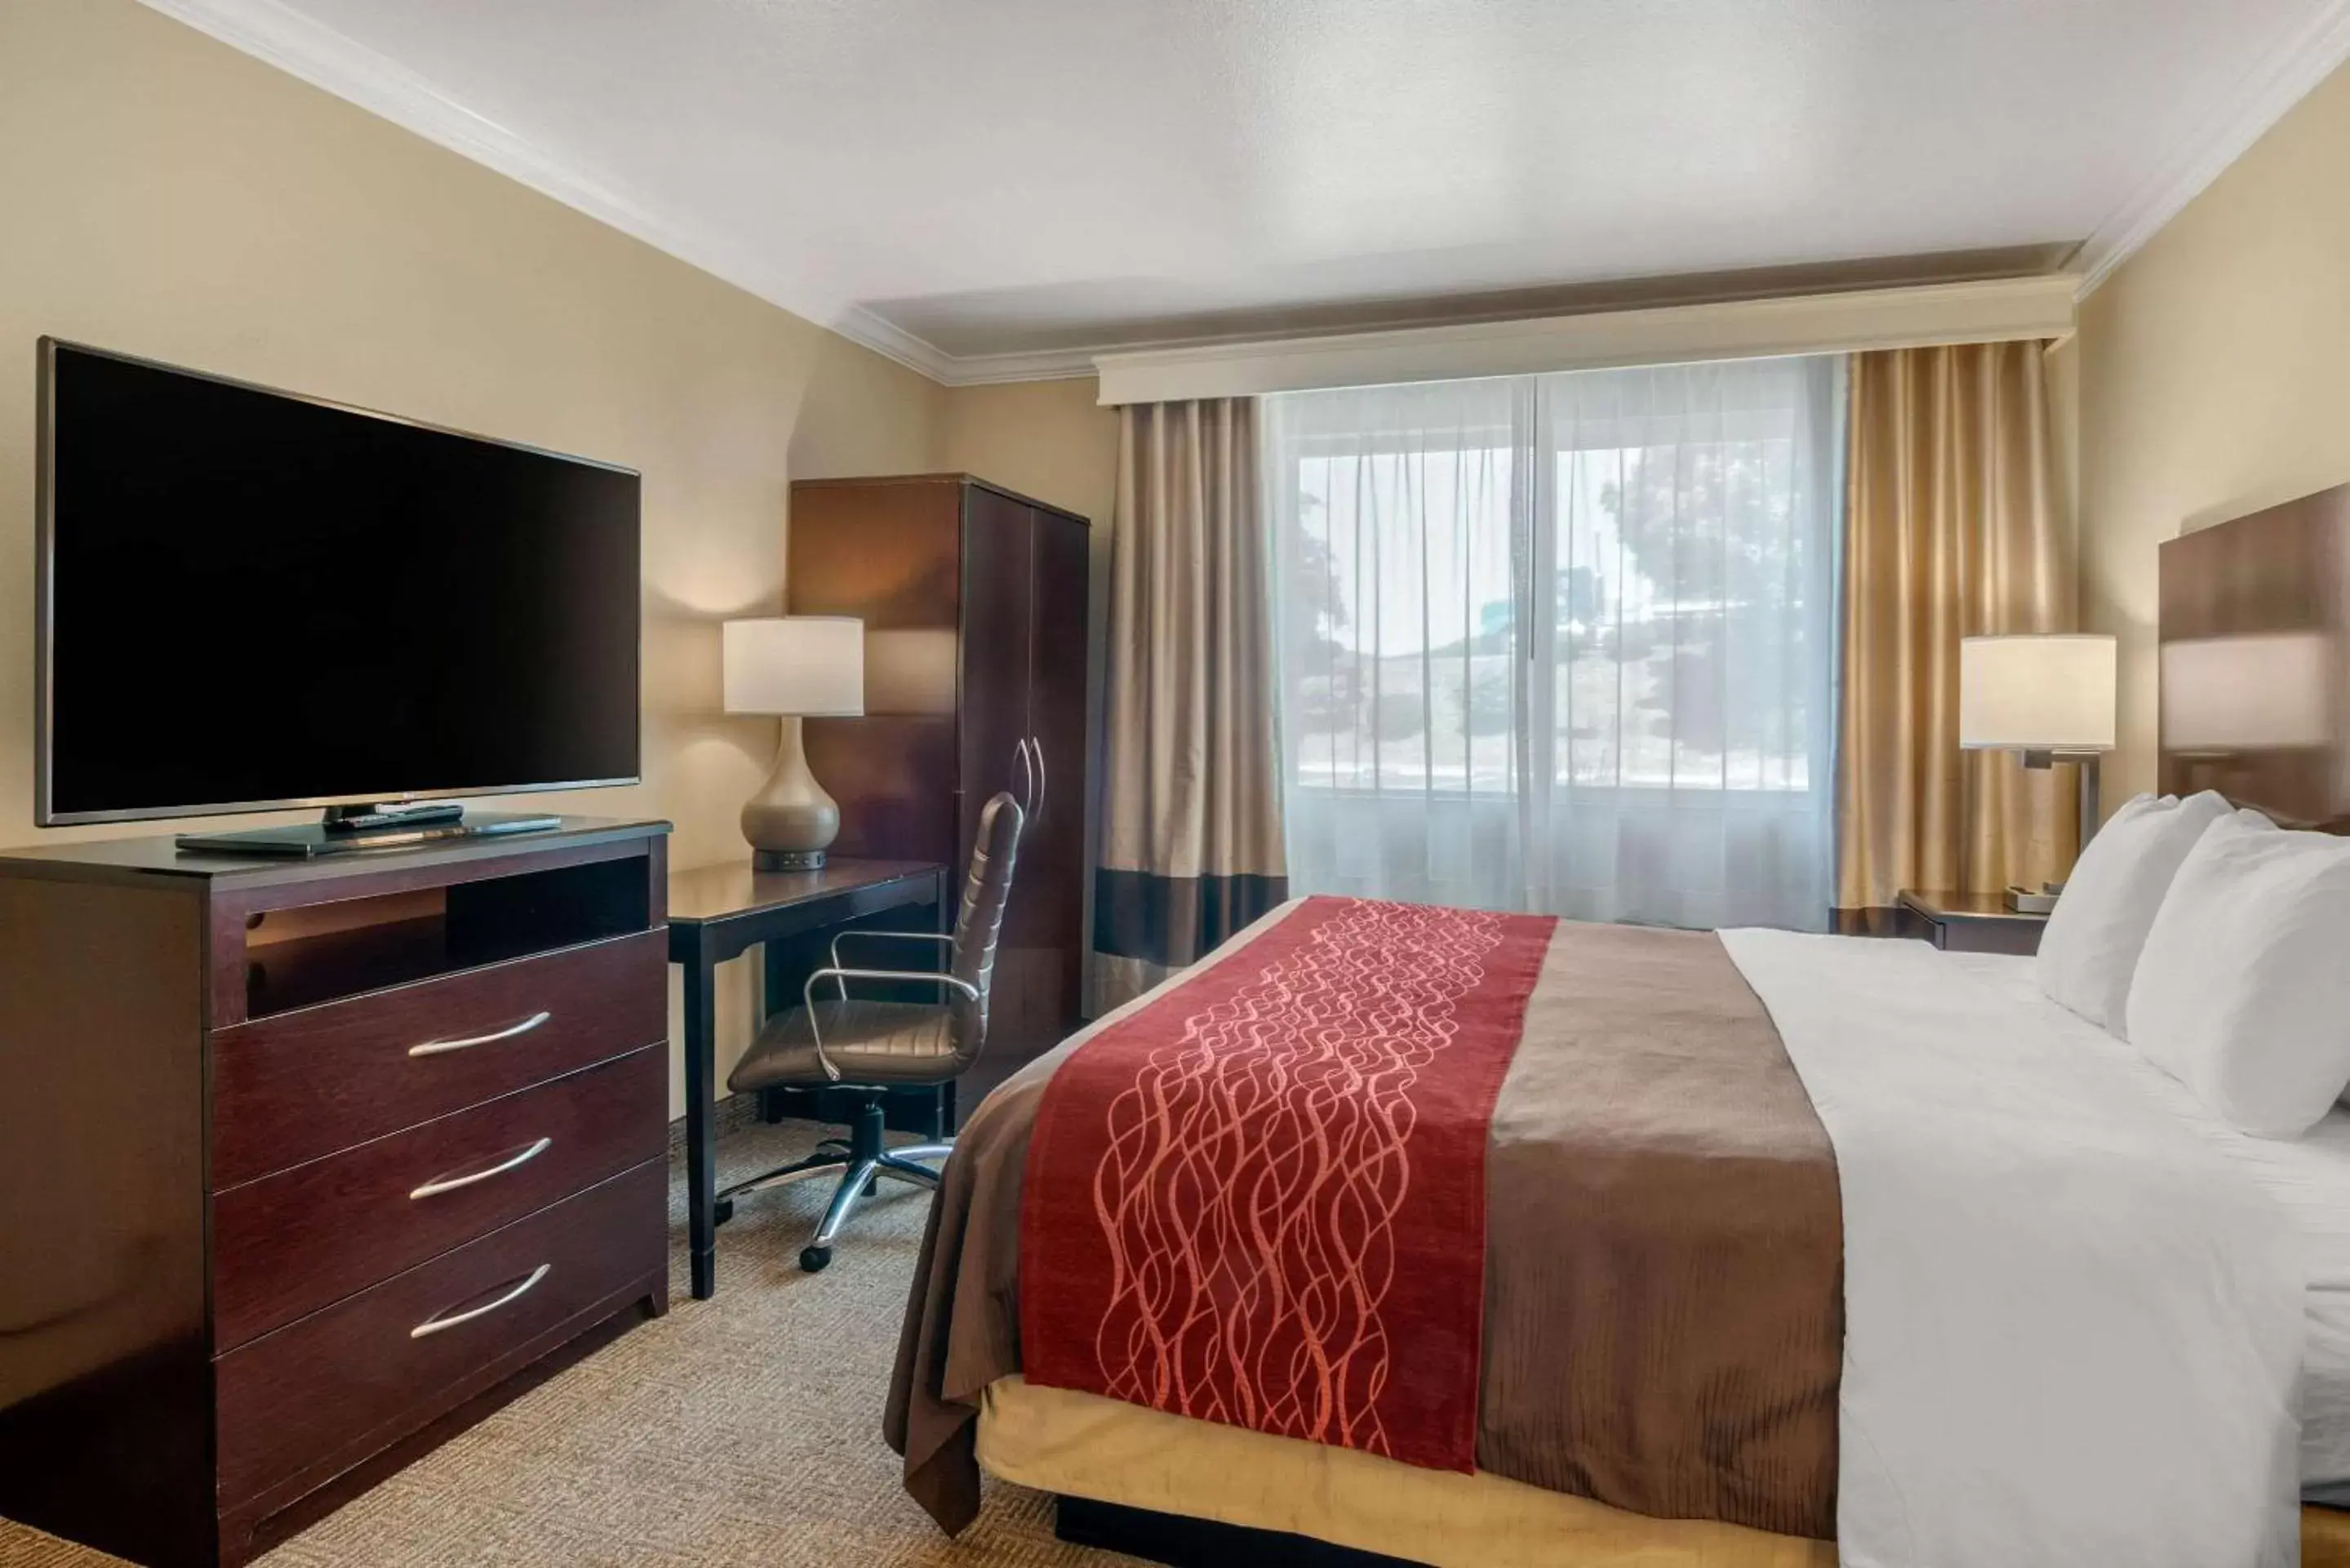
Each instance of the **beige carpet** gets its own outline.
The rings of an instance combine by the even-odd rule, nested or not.
[[[1000,1563],[1029,1568],[1104,1568],[1133,1560],[1066,1546],[1052,1538],[1049,1501],[1036,1494],[993,1484],[981,1521],[950,1542],[898,1487],[898,1459],[880,1441],[879,1421],[928,1194],[889,1182],[858,1217],[826,1273],[803,1276],[795,1263],[828,1189],[805,1183],[748,1199],[720,1234],[719,1294],[708,1303],[691,1301],[684,1280],[681,1187],[673,1189],[672,1311],[543,1386],[259,1561],[269,1568],[444,1568],[690,1564],[718,1568],[829,1568]],[[801,1125],[733,1133],[722,1144],[722,1181],[795,1157],[819,1135]],[[116,1561],[0,1521],[0,1563],[9,1568],[100,1568]]]

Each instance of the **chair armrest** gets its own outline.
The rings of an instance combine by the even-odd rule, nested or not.
[[[830,944],[831,962],[837,967],[843,963],[840,948],[842,941],[851,939],[879,939],[919,941],[951,946],[954,940],[952,936],[941,933],[899,931],[881,929],[851,929],[836,934]]]
[[[930,982],[958,992],[969,1000],[978,1001],[981,993],[976,986],[958,976],[938,971],[904,971],[833,967],[818,969],[808,976],[803,993],[810,1034],[819,1063],[830,1082],[839,1082],[842,1075],[826,1053],[815,1008],[814,991],[819,981],[833,979],[844,1002],[847,1000],[847,981],[851,980],[881,981]]]

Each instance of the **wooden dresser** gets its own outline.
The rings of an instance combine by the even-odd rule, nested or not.
[[[667,1308],[666,824],[567,817],[557,831],[303,862],[179,855],[167,838],[96,842],[0,854],[0,1514],[156,1568],[241,1563],[613,1333]]]
[[[989,1046],[958,1091],[962,1107],[1066,1035],[1079,1020],[1084,949],[1085,815],[1092,788],[1087,716],[1090,527],[1086,519],[963,474],[798,482],[792,486],[786,590],[790,614],[858,616],[866,625],[867,716],[807,720],[805,736],[813,771],[841,805],[838,854],[943,863],[958,886],[987,799],[1010,792],[1028,814],[995,963]]]

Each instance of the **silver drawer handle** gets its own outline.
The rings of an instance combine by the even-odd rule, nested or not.
[[[421,1339],[469,1323],[512,1304],[536,1287],[551,1272],[551,1264],[543,1263],[512,1289],[484,1305],[452,1315],[430,1318],[411,1330],[411,1339]]]
[[[551,1020],[551,1012],[543,1011],[521,1022],[496,1032],[471,1037],[432,1041],[411,1046],[407,1054],[412,1057],[423,1057],[463,1050],[511,1039],[534,1030]]]
[[[501,1162],[486,1168],[463,1176],[433,1179],[413,1189],[409,1195],[412,1200],[421,1199],[458,1190],[519,1168],[547,1150],[553,1143],[551,1136],[539,1137],[536,1142]]]

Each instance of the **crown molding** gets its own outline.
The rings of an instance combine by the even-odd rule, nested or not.
[[[839,307],[821,323],[838,335],[943,385],[956,385],[958,368],[965,362],[940,350],[929,341],[905,330],[864,306],[852,304]]]
[[[497,172],[944,386],[1091,375],[1090,352],[956,358],[870,310],[813,286],[766,258],[662,214],[446,94],[395,60],[276,0],[141,0],[144,5],[263,62]]]
[[[955,356],[762,254],[676,220],[452,98],[397,61],[278,0],[141,0],[150,8],[511,179],[949,388],[1084,377],[1108,366],[1123,376],[1155,357],[1171,365],[1183,358],[1239,360],[1282,351],[1328,357],[1347,342],[1423,333],[1470,336],[1546,331],[1558,321],[1482,322],[1265,343],[1115,344],[1029,353]],[[2255,68],[2159,179],[2115,211],[2084,244],[2074,261],[2081,297],[2092,291],[2350,53],[2350,0],[2327,0]],[[1656,313],[1610,312],[1617,320]]]
[[[953,362],[931,346],[762,255],[672,218],[450,97],[406,66],[277,0],[141,0],[146,6],[623,233],[936,380]]]
[[[2264,59],[2245,73],[2227,98],[2155,179],[2110,213],[2084,243],[2072,264],[2081,273],[2080,294],[2085,299],[2311,91],[2350,57],[2350,0],[2324,0],[2303,24],[2290,31]]]
[[[2072,331],[2076,279],[2068,273],[2027,277],[1808,295],[1326,336],[1167,348],[1097,356],[1103,404],[1251,395],[1301,389],[1803,354],[1840,353],[1947,343],[2057,338]]]
[[[947,386],[959,387],[1092,378],[1096,373],[1095,358],[1101,350],[1098,347],[1018,353],[1014,352],[953,357],[945,361],[951,369],[941,379]]]
[[[827,326],[837,333],[950,388],[1091,377],[1095,374],[1093,358],[1098,348],[959,356],[948,354],[866,306],[853,305],[842,309]]]

